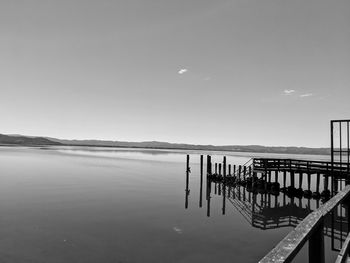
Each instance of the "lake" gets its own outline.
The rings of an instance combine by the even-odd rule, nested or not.
[[[262,215],[255,215],[249,210],[253,197],[243,189],[231,189],[231,197],[225,200],[225,216],[222,212],[223,196],[218,186],[211,184],[210,215],[208,217],[207,188],[205,180],[201,192],[199,170],[199,155],[209,152],[192,151],[87,147],[0,147],[0,262],[56,263],[63,262],[85,263],[162,262],[256,262],[272,249],[293,227],[293,218],[300,218],[321,204],[320,201],[302,199],[292,200],[283,196],[258,196],[254,201]],[[213,157],[213,162],[222,160],[224,154],[230,164],[243,164],[252,157],[259,156],[321,160],[329,160],[329,156],[287,155],[221,152],[210,152]],[[186,190],[186,153],[191,154],[191,170],[188,193]],[[266,203],[273,203],[274,207],[287,206],[280,215],[266,208]],[[302,262],[307,254],[304,248],[295,262]],[[327,253],[327,261],[334,259],[334,253]],[[282,225],[276,227],[276,222],[282,218],[284,220]],[[331,245],[326,237],[326,247]]]

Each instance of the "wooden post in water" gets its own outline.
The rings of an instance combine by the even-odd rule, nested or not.
[[[246,166],[244,166],[243,169],[243,180],[247,179],[246,178]]]
[[[186,157],[186,170],[188,173],[190,169],[189,164],[190,157],[188,154]]]
[[[301,189],[302,188],[303,178],[303,174],[301,171],[299,174],[299,188]]]
[[[202,178],[203,172],[203,155],[200,155],[200,172]]]
[[[320,184],[320,173],[317,173],[316,188],[316,192],[318,193],[321,191],[319,190]]]
[[[243,166],[239,165],[238,170],[238,180],[240,180],[241,173],[242,167]]]
[[[328,175],[324,175],[324,190],[328,190],[328,184],[329,182]]]
[[[228,175],[231,176],[231,164],[229,164],[228,167]]]
[[[186,183],[185,196],[186,194],[185,203],[185,209],[189,208],[188,207],[188,203],[189,189],[189,171],[190,173],[189,160],[190,159],[189,155],[187,155],[186,160]]]
[[[275,183],[278,183],[278,170],[276,170],[275,173]]]
[[[215,174],[218,174],[218,170],[217,167],[218,169],[217,165],[218,166],[216,162],[215,165]]]
[[[209,170],[210,160],[209,155],[207,155],[207,170],[206,168],[207,172],[207,179],[209,174]]]
[[[295,180],[294,175],[295,177],[294,171],[290,171],[291,183],[291,187],[294,188],[295,188],[295,181],[294,178]]]
[[[310,192],[311,184],[311,174],[310,171],[307,175],[308,183],[308,189]]]
[[[221,177],[221,163],[219,163],[219,174]]]
[[[209,154],[209,174],[212,175],[212,166],[211,157]]]
[[[223,177],[225,180],[226,176],[226,156],[224,156],[223,161]]]
[[[286,185],[286,173],[287,173],[284,169],[283,174],[283,186],[285,189]]]

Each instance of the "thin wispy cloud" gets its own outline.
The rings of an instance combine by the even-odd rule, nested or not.
[[[290,95],[294,93],[295,92],[297,92],[295,90],[291,89],[288,89],[284,90],[284,92],[285,95]]]
[[[302,98],[314,96],[313,95],[312,93],[307,93],[305,94],[301,94],[300,97]]]
[[[176,233],[181,234],[183,233],[183,230],[177,227],[173,227],[173,229]]]
[[[183,74],[189,71],[187,70],[189,69],[184,68],[182,70],[181,68],[178,72],[178,74]]]

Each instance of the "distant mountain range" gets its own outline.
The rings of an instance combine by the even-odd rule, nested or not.
[[[14,145],[33,146],[46,145],[89,146],[116,147],[146,148],[167,149],[199,150],[216,151],[248,152],[265,153],[294,154],[316,154],[320,155],[323,154],[327,155],[331,153],[329,148],[318,148],[296,147],[273,146],[247,145],[246,146],[236,145],[217,146],[211,145],[199,145],[185,144],[162,142],[155,141],[135,142],[115,141],[93,140],[68,140],[46,137],[38,137],[18,135],[4,135],[0,134],[0,145]]]
[[[0,134],[0,145],[61,145],[61,143],[54,141],[48,139],[43,137],[33,137],[18,135],[6,135]]]

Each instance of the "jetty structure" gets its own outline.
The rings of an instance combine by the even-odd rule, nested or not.
[[[332,241],[332,250],[339,253],[336,263],[348,262],[350,247],[350,206],[350,120],[331,120],[330,125],[331,149],[329,161],[269,158],[253,158],[243,165],[229,164],[225,155],[221,163],[213,163],[210,155],[206,155],[206,186],[207,216],[210,216],[210,198],[212,183],[214,184],[214,193],[223,196],[223,214],[225,214],[227,200],[254,226],[264,229],[288,226],[296,227],[259,262],[263,263],[272,262],[291,262],[302,248],[308,243],[309,262],[325,262],[325,253],[324,236],[330,236]],[[203,189],[204,156],[200,155],[200,199],[199,204],[201,208],[203,201],[202,195]],[[190,163],[190,156],[187,154],[186,179],[186,194],[185,207],[188,207]],[[281,206],[272,204],[271,199],[281,194],[289,197],[292,201]],[[317,205],[314,211],[301,207],[301,202],[293,202],[302,198],[315,201]],[[283,213],[286,209],[291,207],[299,211],[298,216],[292,217]],[[335,246],[335,240],[339,241],[339,246]],[[257,201],[257,195],[260,199],[260,206]]]

